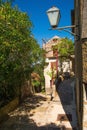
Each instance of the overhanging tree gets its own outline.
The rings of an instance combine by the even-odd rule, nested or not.
[[[0,98],[11,98],[17,96],[18,93],[17,92],[18,87],[20,87],[25,81],[29,79],[32,72],[34,71],[36,63],[40,62],[40,55],[38,55],[38,52],[42,51],[41,50],[39,46],[39,45],[32,35],[31,31],[32,25],[32,23],[29,17],[26,13],[20,12],[17,7],[13,7],[12,9],[10,2],[6,2],[0,5]]]
[[[55,45],[53,46],[53,50],[54,52],[58,52],[58,58],[59,56],[61,66],[62,66],[62,62],[67,59],[69,59],[71,55],[74,55],[74,45],[73,41],[67,38],[63,38],[59,41],[61,42],[59,42]]]

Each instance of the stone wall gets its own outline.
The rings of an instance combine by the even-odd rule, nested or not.
[[[17,107],[22,100],[23,102],[24,98],[26,98],[28,96],[32,95],[31,91],[30,82],[28,81],[27,80],[23,86],[20,91],[21,95],[10,102],[6,105],[0,109],[0,122],[1,122],[8,119],[9,115],[7,114],[12,111],[16,108],[17,108]],[[21,97],[20,98],[20,96],[21,96]]]
[[[75,68],[76,82],[76,103],[77,107],[76,105],[78,120],[79,130],[82,130],[82,114],[83,116],[82,109],[83,111],[82,104],[83,99],[82,95],[83,97],[82,88],[82,46],[81,37],[81,33],[82,23],[81,25],[82,21],[81,22],[82,15],[81,4],[81,0],[75,0],[75,25],[79,25],[78,28],[75,28],[75,32],[77,36],[75,38]]]
[[[87,38],[87,0],[81,0],[81,5],[82,9],[81,7],[82,11],[82,16],[81,14],[82,20],[82,38]]]
[[[86,41],[83,41],[82,46],[82,53],[83,65],[83,71],[82,76],[83,74],[82,78],[83,76],[83,82],[86,83],[87,83],[87,38]]]
[[[87,0],[83,0],[85,1],[81,0],[81,17],[82,21],[81,19],[82,23],[81,21],[82,25],[81,33],[82,43],[82,58],[83,62],[82,60],[83,67],[83,71],[82,74],[83,78],[83,82],[87,83]]]
[[[19,98],[16,98],[13,100],[8,104],[0,109],[0,122],[6,120],[8,117],[8,113],[12,111],[18,106],[19,102]]]
[[[77,41],[75,44],[75,70],[76,78],[78,78],[81,82],[82,78],[82,52],[81,41]]]

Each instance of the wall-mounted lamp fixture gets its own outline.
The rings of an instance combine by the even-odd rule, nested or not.
[[[51,27],[52,27],[51,30],[63,30],[70,33],[71,34],[75,36],[76,36],[76,34],[69,30],[67,29],[70,28],[75,28],[78,26],[76,25],[67,26],[61,27],[57,27],[58,24],[60,19],[60,10],[56,7],[54,6],[48,10],[47,9],[47,13],[46,11]]]

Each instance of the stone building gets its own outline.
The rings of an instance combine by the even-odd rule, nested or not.
[[[77,28],[75,30],[75,35],[76,33],[75,40],[75,66],[76,82],[76,96],[77,110],[79,122],[78,121],[79,125],[79,130],[87,130],[87,0],[75,0],[75,25],[77,25]]]
[[[53,83],[55,79],[56,74],[57,76],[57,70],[59,75],[60,71],[61,73],[61,66],[63,71],[64,72],[70,72],[70,69],[71,71],[73,67],[74,69],[73,65],[74,67],[73,63],[74,63],[72,56],[71,58],[66,60],[67,61],[63,61],[62,66],[61,65],[60,60],[60,56],[58,52],[54,52],[52,48],[54,45],[58,44],[61,40],[61,38],[57,36],[55,36],[49,40],[45,43],[43,44],[43,48],[46,52],[45,59],[46,57],[45,63],[46,61],[46,65],[44,67],[44,72],[45,82],[45,86],[46,94],[50,94],[51,88],[50,90],[51,86],[55,88],[55,85]]]

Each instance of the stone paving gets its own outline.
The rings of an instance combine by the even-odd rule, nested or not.
[[[50,99],[47,95],[44,95],[40,93],[35,95],[31,97],[28,97],[17,109],[10,113],[9,114],[9,119],[0,125],[0,130],[78,130],[77,123],[78,125],[76,114],[76,109],[74,97],[74,80],[72,80],[71,79],[63,82],[58,89],[58,95],[55,96],[51,102]]]

